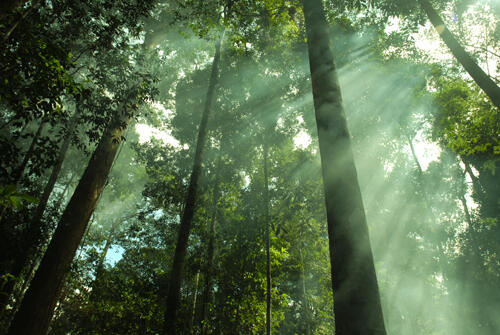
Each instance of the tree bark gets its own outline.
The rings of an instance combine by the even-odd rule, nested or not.
[[[21,180],[24,174],[29,161],[33,155],[34,150],[37,143],[46,124],[45,120],[42,119],[41,123],[38,127],[37,131],[34,135],[32,139],[31,143],[27,151],[21,164],[17,170],[13,177],[13,182],[14,184],[18,184]]]
[[[195,287],[193,295],[193,300],[192,304],[191,317],[188,324],[187,329],[187,333],[190,334],[192,333],[192,327],[194,323],[196,314],[196,308],[198,292],[199,278],[200,274],[200,270],[198,270],[195,279]]]
[[[207,249],[207,260],[205,272],[205,278],[202,305],[202,314],[201,321],[202,319],[201,334],[206,335],[208,330],[208,318],[211,294],[213,283],[213,270],[212,270],[214,258],[215,244],[215,233],[216,235],[215,225],[217,216],[220,182],[220,172],[222,159],[221,157],[222,153],[219,154],[217,165],[215,182],[213,194],[212,213],[210,223],[210,234]]]
[[[270,260],[271,262],[270,253],[270,221],[269,198],[268,169],[268,144],[266,138],[264,138],[264,184],[265,188],[264,190],[265,212],[265,223],[266,257],[266,334],[269,335],[271,334],[271,321],[272,323],[271,314],[271,275]]]
[[[336,335],[369,334],[386,334],[365,214],[350,142],[350,137],[343,108],[341,93],[329,37],[327,24],[321,0],[302,0],[305,17],[313,96],[318,133],[326,206],[334,301]]]
[[[24,279],[21,290],[17,296],[15,305],[19,304],[26,286],[29,282],[31,278],[31,274],[33,267],[37,262],[40,254],[39,249],[43,247],[48,237],[44,238],[41,224],[41,220],[51,194],[56,182],[71,140],[71,136],[66,136],[60,150],[56,164],[53,168],[50,176],[41,198],[38,203],[35,213],[25,235],[25,239],[28,243],[16,258],[16,263],[14,267],[14,276],[19,277],[28,266],[27,274]],[[16,178],[21,179],[24,171],[31,155],[34,150],[35,144],[40,136],[42,130],[45,123],[42,123],[39,127],[37,132],[34,137],[20,169]],[[10,296],[12,294],[16,295],[14,282],[10,285],[3,296],[0,296],[0,313],[3,315]]]
[[[218,77],[222,40],[224,35],[224,28],[220,37],[216,43],[214,61],[213,59],[212,68],[202,119],[200,123],[194,162],[183,213],[181,220],[171,273],[170,273],[168,294],[166,301],[166,308],[163,329],[163,334],[168,335],[176,335],[176,325],[175,323],[179,300],[183,269],[185,261],[186,250],[192,222],[196,205],[199,182],[201,171],[203,154],[207,138],[207,127],[208,119],[211,113],[211,107],[214,95]]]
[[[100,195],[104,187],[125,129],[122,125],[128,123],[130,115],[121,118],[110,125],[98,144],[78,185],[62,216],[46,252],[19,309],[8,331],[8,335],[17,335],[21,334],[42,335],[46,334],[58,297],[63,285],[64,278],[69,269]]]
[[[490,99],[493,104],[500,110],[500,87],[478,66],[474,60],[465,50],[456,39],[452,33],[448,30],[444,22],[432,6],[428,0],[418,0],[422,8],[425,12],[434,27],[459,63],[461,64],[476,83]]]
[[[71,136],[67,134],[61,146],[57,160],[55,165],[52,170],[52,171],[41,198],[39,202],[32,220],[30,227],[36,227],[40,226],[41,220],[44,213],[50,196],[53,190],[57,180],[63,164],[65,158],[71,142]],[[75,125],[76,117],[78,112],[76,112],[69,121],[70,125],[69,124],[70,128],[69,132],[73,132]]]
[[[92,286],[91,298],[96,298],[100,287],[101,279],[104,269],[104,263],[108,252],[112,244],[115,233],[116,228],[119,222],[118,220],[113,222],[108,233],[108,234],[104,248],[101,253],[96,269],[94,282]]]

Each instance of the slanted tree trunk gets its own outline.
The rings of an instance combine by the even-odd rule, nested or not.
[[[386,334],[373,259],[366,220],[352,152],[347,124],[343,108],[341,93],[329,37],[327,24],[321,0],[302,0],[305,17],[313,96],[319,141],[326,206],[334,301],[336,335],[369,334]]]
[[[61,146],[57,159],[56,163],[52,169],[52,171],[43,193],[39,201],[36,209],[30,226],[35,227],[40,225],[43,214],[44,213],[50,196],[53,190],[57,180],[63,164],[65,158],[71,142],[71,136],[67,134]],[[76,118],[78,111],[78,109],[74,114],[69,121],[69,133],[73,132],[75,126]]]
[[[12,22],[10,26],[5,33],[2,39],[2,43],[4,43],[8,40],[10,36],[17,27],[21,21],[25,19],[31,12],[40,0],[33,0],[30,7],[24,10],[20,18],[19,17],[16,21]],[[26,3],[27,1],[22,0],[14,1],[12,2],[17,2],[20,4],[14,6],[10,11],[12,11],[22,4]],[[7,16],[8,14],[9,13],[4,14],[3,12],[1,15],[0,13],[0,19]]]
[[[2,316],[6,312],[5,308],[12,294],[15,298],[17,306],[19,304],[26,286],[29,282],[31,278],[32,264],[37,263],[39,256],[38,250],[44,246],[46,240],[43,235],[43,229],[41,225],[41,219],[58,176],[70,142],[70,137],[67,137],[61,147],[57,162],[53,168],[49,180],[39,201],[33,218],[24,235],[27,242],[26,247],[16,256],[16,260],[13,271],[13,276],[20,277],[24,272],[26,274],[23,279],[23,283],[17,289],[14,281],[10,282],[8,286],[3,289],[4,295],[0,296],[0,313]],[[39,137],[41,132],[42,124],[30,147],[31,151],[33,151],[34,144]],[[23,163],[24,169],[29,158],[27,154]],[[22,173],[17,177],[22,179]]]
[[[196,205],[199,182],[201,171],[203,154],[207,138],[207,127],[208,119],[211,113],[211,107],[218,78],[221,48],[224,32],[223,28],[220,38],[216,41],[215,52],[204,109],[200,123],[193,168],[188,188],[183,214],[181,220],[171,273],[170,273],[168,294],[166,301],[166,309],[164,318],[163,335],[176,335],[176,318],[179,300],[183,269],[185,261],[186,250],[192,222]]]
[[[27,151],[21,164],[18,168],[13,176],[13,182],[14,184],[18,184],[21,180],[24,175],[26,169],[29,162],[33,155],[33,154],[36,144],[38,141],[46,124],[45,120],[42,119],[40,125],[39,125],[37,130],[33,137],[30,145]]]
[[[76,189],[63,214],[46,252],[18,311],[14,318],[8,331],[8,335],[30,334],[35,335],[42,335],[46,334],[65,276],[69,270],[70,266],[104,186],[118,149],[125,129],[123,125],[127,125],[131,115],[126,115],[112,123],[105,132],[92,156],[86,169]]]
[[[266,334],[269,335],[271,334],[271,272],[270,264],[271,260],[270,255],[270,226],[269,195],[268,172],[268,144],[265,138],[264,145],[264,184],[265,188],[264,190],[265,212],[265,223],[266,257]]]
[[[418,0],[422,8],[425,12],[434,27],[459,63],[464,67],[467,72],[490,99],[495,106],[500,110],[500,88],[477,64],[471,56],[467,53],[454,36],[447,28],[444,22],[428,0]]]

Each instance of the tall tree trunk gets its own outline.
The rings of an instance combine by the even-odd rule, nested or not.
[[[216,231],[215,226],[218,206],[220,182],[220,172],[222,160],[221,153],[219,153],[217,165],[214,189],[212,197],[212,213],[210,221],[210,234],[207,248],[207,252],[204,288],[202,304],[202,315],[201,319],[202,323],[201,334],[206,335],[208,331],[208,318],[211,294],[213,283],[213,266],[215,246],[215,237]]]
[[[304,314],[305,315],[301,316],[305,326],[305,335],[310,335],[310,331],[311,327],[310,324],[312,319],[310,315],[310,307],[309,300],[307,296],[306,284],[306,280],[305,263],[302,251],[304,249],[305,251],[305,242],[302,247],[303,248],[299,248],[300,266],[300,275],[302,283],[302,291]]]
[[[91,298],[95,298],[98,293],[101,280],[104,269],[104,263],[108,252],[112,244],[116,228],[119,222],[120,221],[116,220],[112,224],[109,231],[104,248],[101,253],[98,263],[96,267],[95,276],[94,282],[92,287]]]
[[[188,334],[192,334],[192,327],[194,323],[196,314],[196,308],[198,292],[200,270],[198,270],[195,279],[195,287],[193,297],[192,307],[191,314],[187,328]]]
[[[341,93],[329,37],[327,24],[321,0],[302,0],[306,23],[313,96],[318,133],[326,206],[334,301],[336,335],[369,334],[386,334],[365,214],[350,142],[350,137],[343,108]]]
[[[491,100],[494,105],[500,110],[500,87],[496,85],[494,81],[480,68],[474,60],[465,50],[456,39],[452,33],[448,30],[444,22],[428,0],[418,0],[422,8],[425,12],[434,27],[459,63],[461,64],[476,83],[485,93]]]
[[[178,307],[183,270],[188,240],[195,209],[200,176],[201,172],[203,154],[207,138],[207,127],[208,119],[211,113],[211,106],[214,98],[215,88],[217,83],[222,41],[224,36],[224,27],[215,47],[215,53],[204,109],[200,123],[194,162],[183,213],[181,220],[171,273],[170,273],[168,294],[166,301],[166,309],[164,319],[163,334],[168,335],[176,335],[176,316]]]
[[[264,140],[264,184],[265,188],[264,190],[265,212],[265,235],[266,245],[266,334],[269,335],[271,334],[271,271],[270,263],[271,261],[270,254],[270,221],[269,198],[268,169],[268,144],[266,138]]]
[[[0,314],[3,316],[6,311],[5,308],[12,293],[16,298],[16,305],[19,305],[21,299],[26,286],[29,282],[31,278],[34,265],[38,262],[40,251],[46,240],[43,235],[43,229],[41,224],[41,220],[49,199],[58,177],[71,140],[71,136],[66,136],[60,150],[56,164],[53,168],[51,174],[36,208],[35,213],[25,235],[25,241],[28,241],[27,245],[16,258],[15,268],[13,274],[18,277],[27,269],[24,281],[18,294],[15,293],[15,282],[9,283],[12,284],[3,291],[8,294],[0,296]],[[35,144],[39,137],[43,128],[44,122],[39,127],[31,144],[16,178],[21,179],[24,170],[34,149]]]
[[[63,164],[65,158],[71,142],[71,136],[67,134],[61,146],[57,159],[56,163],[52,169],[52,171],[41,198],[40,199],[31,223],[30,227],[36,227],[40,226],[41,220],[44,213],[50,196],[53,190],[57,180]],[[76,111],[69,121],[69,132],[72,133],[74,129],[77,115],[79,111]]]
[[[61,148],[55,165],[52,169],[52,171],[43,193],[38,203],[33,217],[25,235],[25,241],[28,241],[27,246],[19,255],[16,262],[18,265],[19,272],[14,275],[19,276],[23,273],[27,273],[24,277],[24,282],[21,286],[21,291],[18,292],[16,299],[16,304],[19,305],[26,285],[28,285],[32,277],[33,268],[35,267],[38,262],[42,252],[43,247],[49,238],[48,231],[44,232],[41,220],[49,199],[58,177],[68,149],[71,141],[71,136],[66,136]],[[74,116],[70,122],[74,122]]]
[[[27,166],[32,156],[37,142],[45,126],[45,120],[42,119],[40,124],[38,127],[37,131],[34,135],[32,139],[31,143],[27,151],[24,156],[24,158],[21,164],[17,169],[13,175],[12,180],[12,184],[18,185],[22,178],[25,172]],[[0,223],[7,208],[5,205],[0,212]]]
[[[112,123],[105,132],[92,156],[86,169],[76,189],[63,214],[46,252],[19,309],[8,331],[8,335],[30,334],[35,335],[42,335],[46,334],[65,276],[69,269],[100,195],[104,187],[123,135],[125,129],[122,125],[127,125],[131,116],[127,115]]]
[[[42,120],[36,131],[33,137],[29,147],[25,154],[22,162],[13,175],[12,182],[17,186],[21,180],[24,174],[28,164],[33,155],[37,142],[41,135],[46,124],[45,120]],[[6,307],[10,299],[16,284],[16,281],[10,281],[6,283],[2,282],[0,285],[0,289],[2,293],[0,296],[0,319],[3,318],[6,311]],[[17,254],[13,265],[10,269],[10,273],[16,277],[20,276],[25,264],[27,254],[24,249],[21,256]],[[7,208],[8,207],[3,207],[0,211],[0,222]]]
[[[27,166],[29,162],[33,155],[34,150],[37,143],[46,124],[45,120],[42,119],[40,125],[39,125],[37,130],[33,137],[30,145],[27,151],[21,164],[14,175],[13,176],[13,182],[14,184],[18,184],[21,180],[25,172]]]
[[[473,191],[479,196],[480,196],[484,193],[483,188],[478,178],[474,173],[470,165],[463,156],[461,159],[465,167],[465,170],[471,179],[472,183]]]
[[[426,192],[425,188],[424,173],[418,157],[415,150],[413,143],[413,139],[411,135],[406,131],[406,135],[415,164],[417,168],[420,184],[422,191],[422,200],[424,201],[426,209],[427,209],[428,219],[431,223],[436,224],[437,220],[432,209],[430,205],[431,201],[429,201],[427,192]]]

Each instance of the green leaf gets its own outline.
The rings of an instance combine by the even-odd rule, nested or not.
[[[18,197],[26,201],[31,203],[35,203],[38,202],[39,199],[28,194],[18,194]]]
[[[18,208],[18,209],[22,207],[22,203],[21,202],[17,196],[10,196],[9,199],[10,201],[13,206],[13,207]]]

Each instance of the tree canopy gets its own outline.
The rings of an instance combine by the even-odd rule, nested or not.
[[[0,323],[0,335],[127,334],[403,334],[499,334],[500,262],[498,257],[500,241],[500,2],[493,0],[401,1],[301,0],[99,0],[87,1],[6,1],[0,5]]]

